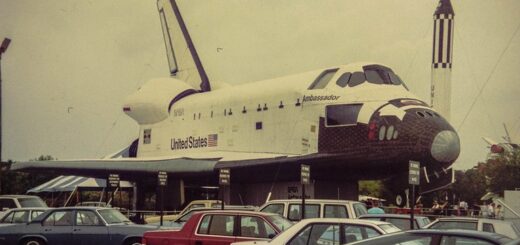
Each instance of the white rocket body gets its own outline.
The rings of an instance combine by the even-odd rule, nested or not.
[[[449,121],[450,121],[451,105],[451,72],[453,56],[454,23],[454,14],[453,9],[449,0],[440,0],[439,5],[434,15],[434,24],[433,47],[432,61],[431,84],[431,106]]]

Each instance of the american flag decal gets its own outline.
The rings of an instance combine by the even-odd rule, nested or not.
[[[212,134],[208,135],[208,147],[216,147],[218,144],[218,134]]]

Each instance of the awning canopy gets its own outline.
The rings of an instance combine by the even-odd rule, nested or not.
[[[49,181],[31,189],[26,192],[29,193],[52,192],[69,192],[73,191],[77,188],[106,188],[106,179],[93,178],[77,176],[65,176],[61,175]],[[134,186],[128,181],[120,181],[120,188],[130,188]]]

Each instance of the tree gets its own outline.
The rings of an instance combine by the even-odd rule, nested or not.
[[[513,190],[520,187],[520,150],[516,150],[512,152],[507,152],[499,155],[495,157],[488,159],[482,169],[482,170],[489,181],[488,184],[488,190],[498,194],[503,195],[504,190]]]
[[[455,177],[456,181],[452,187],[453,193],[461,200],[463,200],[470,204],[479,202],[481,197],[486,193],[487,186],[486,179],[483,173],[476,167],[465,171],[455,171]]]

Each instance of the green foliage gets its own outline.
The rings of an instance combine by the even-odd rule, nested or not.
[[[382,181],[367,180],[365,181],[359,181],[359,194],[361,195],[365,195],[375,197],[381,197],[383,192],[383,186]]]
[[[461,200],[463,200],[470,204],[480,202],[480,198],[486,193],[487,186],[485,177],[477,168],[473,168],[465,171],[455,171],[455,178],[456,180],[453,186],[453,191],[457,196]]]
[[[485,163],[480,163],[474,168],[464,171],[456,171],[456,181],[453,186],[453,190],[456,195],[470,203],[475,202],[479,202],[481,197],[488,192],[493,192],[500,195],[503,195],[504,190],[513,190],[520,187],[520,151],[516,150],[517,151],[503,153],[490,158]]]

